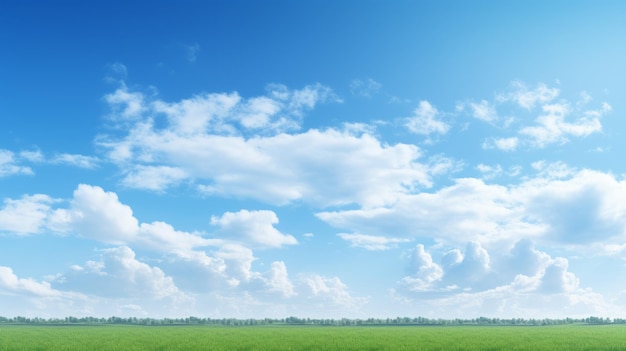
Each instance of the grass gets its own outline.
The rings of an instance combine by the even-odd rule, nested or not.
[[[118,350],[122,351],[145,350],[163,351],[186,350],[573,350],[626,350],[626,325],[606,325],[600,326],[578,325],[533,327],[511,326],[459,326],[453,327],[399,326],[335,327],[311,326],[262,326],[240,327],[210,326],[130,326],[108,325],[78,326],[55,326],[8,325],[0,327],[0,351],[22,351]]]

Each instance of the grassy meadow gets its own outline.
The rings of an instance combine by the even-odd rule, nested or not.
[[[337,327],[313,326],[259,326],[239,327],[217,326],[141,326],[119,325],[83,325],[59,326],[5,325],[0,327],[0,351],[39,350],[43,351],[96,350],[158,350],[162,351],[189,350],[488,350],[626,350],[626,325],[506,326],[379,326]]]

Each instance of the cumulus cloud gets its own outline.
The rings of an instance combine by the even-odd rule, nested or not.
[[[595,171],[587,170],[579,171],[570,176],[561,168],[549,168],[548,176],[563,176],[549,181],[540,178],[522,184],[520,188],[528,197],[526,209],[526,214],[535,220],[546,224],[549,229],[545,232],[551,240],[572,245],[584,245],[592,243],[621,241],[626,233],[626,205],[621,201],[626,195],[626,182],[616,179],[613,175]]]
[[[394,237],[430,238],[434,235],[441,240],[478,240],[482,241],[501,240],[518,235],[529,235],[538,234],[539,228],[524,221],[523,217],[517,217],[518,204],[511,199],[506,187],[498,185],[487,185],[481,180],[470,178],[456,179],[454,184],[432,193],[425,192],[402,196],[391,206],[362,209],[330,211],[316,213],[318,217],[335,227],[359,233],[364,232],[378,236],[389,236],[392,232]]]
[[[406,308],[423,310],[425,315],[437,318],[474,318],[478,315],[488,314],[502,316],[512,316],[529,319],[554,318],[562,318],[568,316],[575,318],[583,318],[593,315],[621,315],[623,310],[622,306],[612,303],[601,295],[592,291],[581,289],[568,293],[546,294],[525,291],[526,282],[520,278],[514,283],[479,292],[465,292],[454,294],[443,294],[436,298],[431,299],[415,298],[407,298],[405,294],[397,293],[393,296],[404,304]]]
[[[105,297],[127,297],[164,299],[162,298],[185,299],[189,298],[177,288],[172,277],[166,275],[160,268],[151,266],[138,260],[133,250],[126,246],[101,250],[101,256],[99,261],[88,261],[82,266],[74,265],[69,272],[57,278],[54,285],[62,288],[87,294]]]
[[[300,280],[305,284],[308,289],[307,296],[315,303],[324,303],[344,307],[355,307],[361,305],[365,302],[364,298],[354,297],[350,294],[347,286],[337,277],[326,277],[316,274],[300,275]]]
[[[151,186],[152,191],[182,180],[183,173],[199,182],[198,189],[206,195],[235,196],[252,198],[275,204],[283,204],[300,200],[319,205],[345,204],[354,202],[365,203],[385,203],[400,193],[404,193],[417,187],[428,187],[432,184],[429,168],[417,161],[421,155],[417,147],[405,144],[381,145],[379,141],[367,134],[355,135],[331,129],[326,131],[312,130],[298,134],[279,134],[274,136],[245,139],[241,137],[204,134],[191,137],[175,133],[162,133],[142,128],[114,148],[116,160],[122,155],[129,159],[137,158],[137,162],[148,159],[167,159],[170,166],[157,168],[153,165],[145,165],[157,182],[145,177],[142,183],[132,172],[138,166],[126,166],[131,172],[123,183],[142,187]],[[133,156],[132,148],[138,148],[137,154]],[[167,171],[165,175],[158,175],[162,171]],[[171,175],[174,166],[177,172]]]
[[[4,208],[0,212],[0,228],[10,233],[25,234],[38,232],[44,228],[53,231],[73,234],[110,244],[123,245],[117,248],[103,250],[99,261],[90,261],[81,266],[75,265],[72,272],[56,278],[55,282],[67,290],[75,289],[72,284],[85,285],[91,284],[98,289],[98,284],[114,289],[116,285],[122,284],[121,279],[130,279],[139,285],[130,285],[127,290],[121,290],[122,295],[129,296],[149,287],[140,284],[153,284],[150,289],[154,291],[161,290],[169,296],[169,292],[183,298],[179,291],[172,286],[171,278],[165,276],[163,271],[138,261],[131,246],[163,255],[166,265],[185,270],[190,275],[196,277],[197,282],[184,282],[191,290],[206,289],[235,289],[239,291],[250,291],[263,292],[289,298],[298,294],[288,277],[285,263],[280,261],[272,263],[270,271],[265,273],[256,272],[251,265],[257,259],[249,247],[270,248],[296,244],[297,240],[293,236],[282,233],[273,227],[278,223],[278,218],[273,211],[250,211],[228,212],[212,218],[212,224],[218,228],[209,240],[204,233],[178,231],[166,222],[141,223],[134,216],[131,207],[121,202],[115,193],[105,191],[100,187],[81,184],[75,190],[67,208],[60,208],[61,201],[52,199],[44,195],[25,196],[18,200],[6,199]],[[109,292],[103,291],[101,297],[106,297]],[[75,288],[82,293],[86,290]]]
[[[559,293],[566,293],[575,291],[579,285],[579,279],[572,273],[568,271],[568,261],[565,259],[560,257],[550,261],[548,265],[544,269],[543,274],[535,278],[540,281],[536,291],[550,294]]]
[[[34,195],[25,195],[18,199],[12,199],[8,198],[4,199],[4,204],[0,211],[0,231],[13,233],[23,235],[39,233],[42,228],[46,225],[46,221],[51,212],[51,204],[56,201],[47,195],[39,194]]]
[[[201,236],[200,233],[190,233],[176,230],[172,225],[159,221],[149,223],[141,223],[138,234],[134,242],[142,246],[173,255],[177,258],[187,261],[193,261],[215,270],[221,270],[219,260],[208,256],[201,248],[214,247],[220,246],[223,242],[215,239],[208,239]]]
[[[71,230],[84,237],[91,238],[104,242],[113,243],[124,243],[133,241],[139,230],[139,224],[137,219],[133,216],[133,212],[130,206],[121,203],[118,198],[117,194],[110,192],[105,192],[101,187],[80,184],[74,192],[69,211],[65,212],[67,224],[70,226]]]
[[[450,250],[443,255],[440,264],[434,263],[431,255],[425,251],[424,246],[420,244],[412,251],[409,269],[412,273],[401,280],[400,285],[413,292],[444,292],[462,289],[463,291],[482,290],[493,281],[493,272],[490,266],[490,257],[487,251],[477,242],[469,242],[463,252],[457,249]]]
[[[0,292],[12,294],[24,294],[37,297],[60,297],[65,294],[60,291],[56,290],[51,287],[50,283],[46,282],[38,282],[29,278],[19,278],[10,267],[0,266]]]
[[[299,128],[302,114],[321,102],[338,100],[330,89],[318,84],[292,91],[281,85],[271,85],[266,96],[244,99],[236,93],[199,95],[179,102],[167,102],[145,96],[123,87],[107,98],[112,107],[113,121],[118,121],[122,136],[102,135],[96,140],[106,151],[109,159],[119,165],[126,175],[123,182],[127,186],[162,191],[185,180],[195,183],[200,191],[209,196],[231,196],[252,198],[275,204],[284,204],[296,201],[301,201],[324,206],[354,203],[382,203],[390,201],[397,194],[432,185],[429,167],[418,162],[421,153],[416,146],[404,144],[386,145],[362,130],[312,129],[301,133],[289,134],[282,132]],[[424,113],[429,114],[427,103],[423,107]],[[138,116],[135,120],[127,116]]]
[[[442,255],[438,264],[434,261],[431,254],[420,244],[411,253],[409,265],[410,274],[398,282],[398,289],[393,291],[415,302],[426,301],[432,306],[442,306],[449,307],[457,303],[459,315],[471,311],[508,311],[518,316],[525,308],[538,310],[547,301],[558,301],[566,308],[573,308],[580,304],[587,304],[597,308],[597,300],[599,296],[587,289],[581,289],[579,280],[568,268],[568,261],[561,257],[552,258],[546,253],[536,249],[530,240],[522,240],[506,253],[488,252],[477,243],[469,243],[463,252],[457,249],[450,250]]]
[[[267,247],[280,247],[284,245],[292,245],[297,244],[297,241],[292,235],[284,234],[279,231],[273,226],[279,222],[277,215],[272,211],[265,210],[255,211],[242,210],[238,212],[226,212],[220,217],[213,216],[211,219],[211,224],[219,227],[217,235],[222,238],[232,240],[239,240],[256,246]]]
[[[435,282],[440,281],[443,275],[443,270],[441,266],[433,262],[432,256],[427,252],[425,250],[423,244],[418,244],[411,252],[411,260],[409,265],[410,275],[403,278],[400,284],[407,286],[410,291],[423,291],[430,290]]]
[[[281,261],[276,261],[271,264],[271,270],[266,284],[269,292],[275,292],[279,293],[283,296],[288,298],[297,295],[294,288],[294,284],[289,280],[287,270],[285,263]]]
[[[414,116],[407,118],[406,127],[413,133],[427,136],[434,133],[439,134],[446,134],[450,128],[450,126],[437,118],[441,113],[427,101],[424,100],[419,102],[419,107],[415,109]]]
[[[626,207],[619,199],[626,198],[626,186],[623,180],[616,179],[613,175],[596,171],[586,170],[575,171],[561,165],[544,166],[536,177],[527,179],[519,184],[507,185],[487,184],[480,180],[471,178],[457,179],[454,184],[430,193],[425,192],[403,196],[391,206],[319,212],[318,217],[335,227],[357,233],[362,232],[377,236],[396,237],[430,238],[436,233],[436,238],[447,242],[474,241],[482,243],[508,242],[522,238],[533,238],[537,240],[574,246],[578,245],[581,250],[590,243],[617,244],[626,236]]]

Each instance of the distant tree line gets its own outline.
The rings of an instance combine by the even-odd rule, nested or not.
[[[450,326],[473,325],[539,326],[550,325],[581,324],[626,324],[626,319],[618,318],[606,318],[598,317],[554,319],[493,318],[483,317],[468,319],[436,319],[421,317],[412,318],[408,317],[386,318],[351,319],[346,318],[336,319],[316,319],[292,317],[280,319],[271,318],[253,319],[220,318],[220,319],[193,317],[179,318],[168,318],[156,319],[152,318],[120,317],[113,316],[108,318],[86,317],[42,318],[36,317],[32,318],[19,316],[10,318],[0,316],[0,324],[63,325],[96,324],[154,325],[214,325],[237,326],[269,325],[273,324],[292,325],[350,326],[406,326],[410,325],[421,326]]]

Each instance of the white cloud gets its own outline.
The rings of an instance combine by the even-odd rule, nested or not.
[[[509,110],[505,112],[508,116],[504,121],[502,130],[509,130],[514,126],[517,130],[517,136],[499,136],[486,138],[482,145],[483,149],[490,149],[494,148],[504,151],[514,151],[523,147],[542,148],[555,143],[568,143],[572,137],[585,137],[602,131],[602,124],[600,119],[612,110],[610,105],[604,101],[597,109],[590,108],[588,104],[592,99],[588,92],[583,92],[579,101],[573,103],[564,98],[559,98],[560,92],[558,88],[551,88],[543,83],[531,88],[521,81],[511,82],[511,91],[504,93],[498,93],[493,101],[483,100],[479,102],[458,103],[456,109],[457,113],[468,109],[475,118],[492,124],[499,119],[496,107],[500,111],[508,105]]]
[[[240,240],[246,243],[262,247],[280,247],[284,245],[292,245],[297,244],[297,240],[292,235],[284,234],[279,231],[273,226],[279,222],[277,215],[272,211],[265,210],[255,211],[241,210],[237,212],[226,212],[220,217],[213,216],[211,219],[211,224],[219,227],[217,234],[220,237],[229,240]]]
[[[65,164],[74,166],[82,168],[91,169],[96,168],[100,160],[96,157],[76,154],[72,154],[62,153],[64,154],[59,154],[53,157],[50,162],[54,164]]]
[[[617,180],[613,175],[589,170],[583,170],[570,175],[556,172],[557,178],[553,170],[546,175],[552,180],[541,178],[528,181],[520,186],[520,191],[527,197],[525,214],[534,220],[542,222],[547,226],[546,235],[549,239],[565,244],[574,245],[586,245],[590,243],[615,243],[623,240],[626,233],[626,205],[622,201],[626,196],[626,182],[622,180]]]
[[[88,261],[82,266],[76,266],[70,271],[56,280],[55,285],[70,290],[103,297],[132,297],[144,299],[154,298],[159,299],[167,298],[180,299],[188,299],[188,297],[177,288],[172,277],[168,276],[158,267],[152,267],[136,259],[135,252],[126,246],[101,250],[101,261]]]
[[[515,151],[520,143],[519,137],[509,137],[507,138],[494,138],[490,141],[485,141],[483,144],[483,148],[487,149],[492,148],[496,148],[503,151]]]
[[[279,134],[274,136],[245,139],[241,137],[204,134],[190,136],[174,132],[160,132],[150,128],[135,129],[124,141],[106,144],[114,151],[113,161],[123,160],[119,166],[129,169],[130,177],[124,183],[144,188],[149,185],[152,190],[159,190],[168,185],[170,180],[180,181],[184,173],[198,182],[200,191],[208,195],[249,197],[276,204],[283,204],[299,200],[322,205],[342,204],[357,201],[361,203],[380,203],[389,201],[398,193],[403,193],[418,186],[430,186],[431,182],[427,166],[417,163],[420,153],[415,146],[403,144],[381,145],[379,141],[367,134],[355,135],[331,129],[324,131],[312,130],[299,134]],[[132,159],[153,173],[140,178],[133,173],[138,166],[127,164]],[[159,159],[167,160],[168,166],[154,165],[146,163]],[[176,168],[175,178],[170,174]]]
[[[496,97],[498,101],[513,101],[523,108],[529,110],[533,108],[538,104],[542,105],[552,101],[559,96],[560,92],[558,88],[549,88],[544,83],[540,83],[534,88],[529,88],[525,83],[518,81],[511,82],[511,91],[508,93],[500,94]]]
[[[539,277],[540,283],[537,289],[539,292],[551,294],[558,293],[566,293],[575,291],[579,285],[579,279],[572,273],[568,271],[568,261],[565,259],[560,257],[550,261],[543,271],[543,275]]]
[[[432,307],[442,306],[446,309],[454,305],[456,314],[466,314],[478,311],[494,313],[508,312],[518,315],[534,317],[543,316],[543,312],[537,315],[521,313],[524,309],[534,309],[536,314],[542,306],[546,310],[553,310],[550,303],[557,301],[566,308],[571,308],[575,305],[589,303],[589,300],[599,296],[579,287],[579,280],[573,273],[568,271],[568,261],[561,257],[552,258],[547,254],[534,248],[530,241],[524,240],[517,243],[510,251],[503,253],[492,252],[494,255],[493,264],[491,255],[477,243],[469,243],[463,253],[456,249],[449,251],[442,256],[440,264],[434,262],[430,253],[424,250],[423,246],[419,245],[412,251],[410,266],[411,274],[399,281],[396,292],[416,302],[425,301]]]
[[[217,93],[198,95],[172,103],[156,99],[151,101],[135,100],[142,104],[140,109],[132,109],[137,110],[151,111],[165,118],[167,125],[166,130],[180,136],[204,135],[210,133],[230,135],[244,133],[251,131],[263,133],[277,133],[288,130],[295,130],[299,129],[303,113],[313,108],[319,103],[340,101],[331,89],[320,84],[309,85],[299,90],[290,90],[283,85],[273,84],[268,87],[268,96],[262,96],[245,99],[235,92],[229,94]],[[152,129],[155,121],[151,116],[146,115],[142,127]],[[113,113],[119,113],[112,102]]]
[[[457,179],[453,185],[442,188],[435,192],[403,195],[391,206],[321,212],[316,215],[332,226],[357,233],[364,232],[374,236],[428,238],[435,237],[443,242],[476,241],[482,244],[513,241],[523,238],[533,238],[540,241],[576,246],[581,250],[591,243],[615,244],[626,238],[626,207],[620,199],[626,198],[626,183],[610,174],[588,170],[575,171],[562,169],[564,165],[544,166],[535,178],[529,178],[517,185],[489,185],[479,180],[470,178]]]
[[[215,253],[215,257],[221,260],[225,263],[224,269],[224,273],[229,285],[233,287],[239,286],[242,283],[249,283],[251,279],[260,277],[260,273],[252,271],[252,263],[256,260],[252,250],[239,244],[230,243],[226,243]]]
[[[18,199],[4,199],[4,205],[0,210],[0,231],[14,233],[22,235],[39,233],[46,223],[46,220],[50,213],[51,209],[50,205],[55,201],[48,196],[40,193],[35,195],[25,195]]]
[[[42,152],[38,150],[33,150],[35,151],[20,151],[19,153],[19,157],[28,161],[33,162],[42,162],[45,160],[44,156]]]
[[[506,130],[512,125],[518,126],[518,136],[500,137],[493,137],[486,140],[483,144],[484,149],[495,148],[505,151],[513,151],[523,146],[539,148],[543,148],[551,144],[558,143],[562,144],[568,142],[573,137],[585,137],[602,131],[601,118],[612,111],[612,107],[604,101],[597,109],[590,108],[588,104],[592,99],[588,92],[583,92],[579,101],[573,103],[563,97],[559,99],[560,91],[556,88],[550,88],[542,83],[533,88],[529,88],[524,82],[513,82],[511,92],[497,94],[494,103],[484,100],[479,103],[469,103],[474,117],[492,123],[497,117],[495,106],[511,102],[525,110],[521,115],[515,108],[509,112],[511,115],[505,124]],[[534,124],[529,124],[525,115],[530,114],[534,120]],[[457,106],[457,110],[463,110],[467,105],[461,104]]]
[[[481,100],[479,103],[473,102],[469,102],[469,106],[472,111],[473,117],[483,121],[491,123],[497,121],[498,117],[495,107],[485,100]]]
[[[486,180],[492,179],[497,177],[503,173],[502,167],[498,164],[499,165],[492,166],[486,165],[481,163],[475,168],[482,173],[482,178]]]
[[[271,122],[272,117],[279,113],[283,107],[280,102],[266,97],[258,97],[250,99],[244,104],[240,108],[238,119],[243,127],[250,130],[267,128],[271,123],[273,125],[272,129],[283,130],[298,129],[298,124],[287,119],[279,119],[272,123]]]
[[[105,100],[113,110],[112,117],[120,116],[124,119],[138,118],[145,109],[144,104],[144,100],[145,98],[143,94],[136,92],[129,92],[127,87],[123,84],[114,93],[105,95]]]
[[[139,230],[138,222],[129,206],[122,204],[115,193],[104,191],[101,187],[80,184],[74,192],[68,209],[59,208],[53,211],[48,218],[48,225],[50,229],[60,232],[71,232],[83,237],[90,238],[107,243],[122,244],[133,240]]]
[[[481,241],[500,240],[520,235],[530,236],[540,234],[542,227],[524,222],[523,218],[516,216],[520,205],[511,199],[507,188],[499,185],[488,185],[479,180],[471,178],[457,179],[453,185],[441,189],[433,193],[423,193],[399,196],[397,201],[391,206],[317,213],[318,217],[335,227],[356,232],[367,232],[371,235],[384,236],[426,238],[436,237],[441,240]]]
[[[440,115],[439,111],[428,102],[424,100],[425,101],[420,101],[419,107],[414,112],[414,116],[407,118],[406,126],[412,133],[425,135],[429,135],[434,133],[439,134],[446,134],[450,128],[450,126],[436,117]]]
[[[364,298],[353,297],[348,290],[348,287],[337,277],[330,278],[321,276],[317,274],[308,274],[306,275],[301,275],[300,279],[308,288],[308,295],[310,299],[323,303],[345,307],[354,307],[364,304]]]
[[[287,102],[288,111],[296,116],[302,116],[305,111],[313,108],[319,103],[334,102],[339,103],[343,102],[334,92],[332,89],[319,83],[306,86],[302,89],[290,91],[282,85],[274,84],[270,86],[272,95],[277,96],[276,93],[279,93],[282,98]],[[283,97],[288,96],[287,100]]]
[[[441,294],[438,298],[424,299],[421,295],[417,298],[401,294],[395,298],[404,300],[405,309],[418,309],[422,311],[429,311],[423,314],[436,318],[474,318],[478,315],[512,316],[529,319],[560,318],[567,316],[574,318],[583,318],[593,315],[613,316],[617,317],[623,314],[623,306],[611,303],[601,295],[588,290],[581,289],[571,292],[564,293],[546,294],[526,290],[529,282],[526,277],[520,276],[516,281],[510,284],[479,292],[465,292],[454,294]]]
[[[197,184],[199,190],[210,196],[227,196],[252,198],[275,204],[283,204],[299,201],[325,206],[346,204],[356,202],[364,204],[390,202],[399,194],[414,191],[419,187],[427,187],[432,184],[428,167],[416,162],[420,155],[418,147],[405,144],[385,145],[364,131],[310,130],[303,133],[287,134],[275,131],[275,127],[284,120],[299,123],[299,115],[319,102],[332,99],[332,92],[319,84],[292,91],[282,86],[271,86],[268,96],[248,99],[243,99],[236,94],[211,94],[175,103],[168,103],[158,100],[145,102],[139,110],[152,110],[164,118],[166,123],[157,123],[149,113],[132,125],[124,124],[119,128],[128,132],[124,137],[100,136],[97,143],[109,150],[109,158],[120,166],[128,176],[124,181],[124,185],[160,191],[185,179]],[[249,139],[239,134],[248,132],[244,124],[261,130]],[[281,106],[278,113],[275,106]]]
[[[187,173],[183,170],[177,167],[161,166],[147,166],[139,165],[130,169],[129,173],[123,179],[122,184],[131,188],[150,190],[160,192],[169,187],[177,184],[188,177]]]
[[[25,161],[36,163],[61,164],[74,166],[82,168],[91,169],[96,168],[100,161],[97,157],[77,154],[60,153],[46,159],[45,155],[39,150],[23,150],[17,153],[7,150],[0,149],[0,177],[17,174],[25,174],[30,175],[34,174],[31,168],[26,166],[22,166],[18,163]]]
[[[602,130],[602,125],[599,119],[601,114],[596,115],[587,113],[586,116],[579,118],[572,122],[565,121],[565,117],[571,113],[570,107],[566,104],[558,103],[543,106],[543,114],[536,119],[538,125],[525,127],[520,130],[521,135],[529,137],[532,144],[539,147],[544,147],[548,144],[555,143],[563,143],[568,141],[568,136],[583,137]]]
[[[196,262],[215,271],[223,271],[222,262],[209,256],[198,248],[217,247],[224,243],[223,241],[215,239],[207,239],[202,237],[200,233],[190,233],[176,230],[168,223],[158,221],[150,223],[141,223],[138,234],[133,243],[162,252],[174,255],[177,259]]]
[[[202,233],[191,233],[175,230],[173,226],[164,222],[141,223],[134,217],[131,207],[119,201],[115,193],[105,191],[99,187],[81,184],[76,189],[67,209],[61,208],[52,209],[52,205],[60,202],[43,195],[25,196],[19,200],[5,200],[6,205],[0,212],[0,229],[19,234],[35,233],[45,228],[52,231],[70,233],[102,242],[123,245],[131,245],[164,255],[168,262],[195,268],[204,279],[214,280],[210,284],[212,289],[220,287],[225,288],[254,289],[255,284],[260,286],[263,291],[278,293],[288,298],[295,294],[289,283],[284,265],[273,264],[271,272],[266,275],[253,271],[252,264],[256,259],[251,249],[241,244],[264,248],[296,244],[297,240],[293,236],[281,233],[273,227],[279,220],[273,211],[251,211],[227,212],[220,217],[214,217],[212,222],[220,228],[212,234],[220,239],[206,239]],[[145,265],[137,263],[130,247],[124,246],[114,250],[104,250],[101,261],[89,262],[83,266],[75,266],[75,272],[82,272],[92,279],[109,274],[106,268],[137,269],[141,275],[147,272]],[[150,270],[156,275],[160,274],[158,270]],[[61,283],[68,278],[64,277],[56,283]]]
[[[381,236],[376,236],[361,234],[355,234],[339,233],[338,236],[344,240],[348,241],[352,247],[358,247],[363,248],[367,250],[374,251],[386,250],[390,249],[394,247],[398,244],[410,241],[411,240],[399,238],[392,238]]]
[[[565,179],[572,176],[576,174],[577,170],[560,161],[556,162],[547,162],[544,160],[539,160],[531,163],[531,167],[536,170],[538,174],[541,178],[552,179]]]
[[[487,279],[492,271],[490,264],[490,257],[486,249],[476,242],[469,242],[462,254],[458,251],[452,251],[447,253],[448,257],[444,256],[445,270],[445,277],[444,281],[448,281],[447,285],[469,286],[472,288],[485,284]],[[451,260],[450,256],[454,257]]]
[[[60,297],[64,294],[60,291],[53,289],[48,282],[38,282],[29,278],[19,278],[10,267],[0,266],[0,293],[4,292],[11,294],[25,294],[38,297]]]
[[[141,223],[134,217],[131,207],[119,201],[115,193],[104,191],[101,187],[80,184],[74,192],[68,208],[62,208],[58,205],[63,202],[42,194],[25,195],[18,199],[4,199],[4,205],[0,210],[0,231],[21,235],[32,234],[48,231],[60,233],[71,233],[105,243],[124,244],[138,244],[142,247],[173,255],[174,257],[188,261],[195,261],[206,267],[220,266],[218,260],[207,256],[205,252],[197,249],[204,247],[219,247],[225,240],[209,239],[204,238],[198,233],[189,233],[175,230],[171,225],[163,222]]]
[[[152,108],[157,113],[163,114],[167,119],[169,130],[177,135],[188,135],[201,134],[209,130],[213,130],[219,132],[233,132],[233,127],[225,123],[225,121],[234,108],[241,102],[242,98],[236,93],[229,94],[215,94],[197,95],[188,99],[184,99],[179,102],[169,103],[159,100],[153,101],[151,105],[144,108]],[[153,121],[146,119],[147,125],[140,127],[151,129]],[[136,127],[136,134],[144,131]]]
[[[268,292],[277,292],[288,298],[298,294],[295,292],[293,283],[289,280],[287,270],[284,262],[280,261],[272,262],[271,268],[270,275],[267,280]]]
[[[0,149],[0,177],[22,174],[30,175],[34,174],[31,168],[25,166],[21,166],[18,164],[14,153],[8,150]]]
[[[412,271],[410,275],[403,278],[400,284],[407,286],[410,291],[423,291],[430,290],[435,282],[440,281],[443,275],[443,270],[440,265],[433,262],[432,257],[428,252],[426,252],[422,244],[418,244],[411,252],[411,260],[409,269]]]

